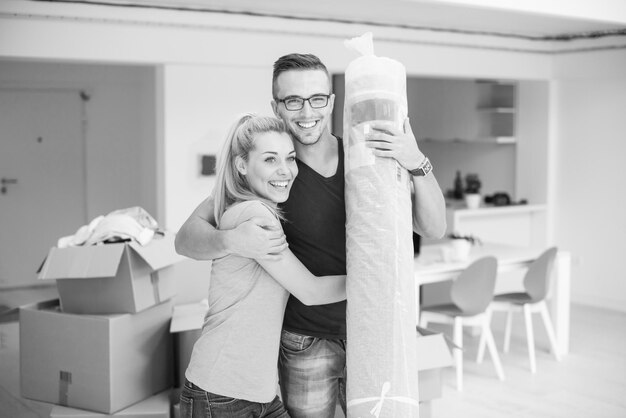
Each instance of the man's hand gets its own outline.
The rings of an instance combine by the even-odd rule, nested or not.
[[[280,226],[277,221],[269,218],[254,217],[233,229],[228,232],[228,247],[231,253],[237,254],[243,257],[254,259],[276,260],[281,257],[281,252],[287,248],[286,238]]]
[[[374,131],[366,135],[366,146],[372,149],[373,154],[380,157],[393,158],[397,160],[405,169],[410,170],[418,168],[425,158],[424,154],[420,151],[410,125],[408,117],[404,123],[404,131],[395,128],[384,122],[372,122],[370,126]]]

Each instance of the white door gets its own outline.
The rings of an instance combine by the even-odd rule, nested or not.
[[[85,198],[85,147],[82,130],[83,103],[78,90],[0,89],[0,288],[28,286],[36,283],[36,272],[49,250],[61,236],[73,234],[77,228],[86,223]]]

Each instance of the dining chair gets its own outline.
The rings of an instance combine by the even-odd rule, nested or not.
[[[453,348],[456,370],[457,390],[463,391],[463,326],[479,326],[481,330],[481,341],[483,338],[489,350],[499,379],[504,380],[504,375],[499,357],[490,328],[491,312],[489,306],[493,298],[497,271],[497,261],[495,257],[490,256],[481,258],[475,261],[466,268],[451,282],[449,298],[445,303],[423,307],[420,312],[420,326],[425,327],[431,322],[438,323],[453,324],[453,342],[457,346]]]
[[[492,311],[507,311],[503,351],[508,353],[510,346],[512,319],[514,311],[522,311],[524,315],[531,373],[536,373],[536,365],[534,335],[531,313],[540,313],[547,333],[551,349],[557,361],[561,361],[557,347],[555,333],[545,300],[549,290],[552,272],[557,253],[557,247],[552,247],[543,252],[536,260],[532,262],[524,276],[523,283],[524,291],[495,295],[490,306]],[[481,340],[479,344],[478,361],[483,359],[485,341]]]

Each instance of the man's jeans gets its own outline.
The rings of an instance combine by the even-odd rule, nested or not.
[[[281,338],[281,347],[279,361],[280,385],[283,402],[292,418],[333,418],[335,414],[337,397],[345,414],[346,394],[346,341],[341,339],[324,339],[302,335],[283,330]]]
[[[290,418],[278,396],[271,402],[267,403],[260,403],[237,399],[207,392],[190,382],[186,380],[180,396],[180,414],[181,418],[283,418]]]

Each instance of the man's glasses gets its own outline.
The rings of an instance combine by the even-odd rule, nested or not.
[[[288,97],[284,99],[276,99],[276,102],[280,102],[284,103],[286,109],[292,111],[296,111],[301,110],[304,106],[304,102],[308,101],[311,108],[323,108],[327,106],[330,96],[330,95],[318,94],[312,96],[308,98],[304,98],[295,96]]]

